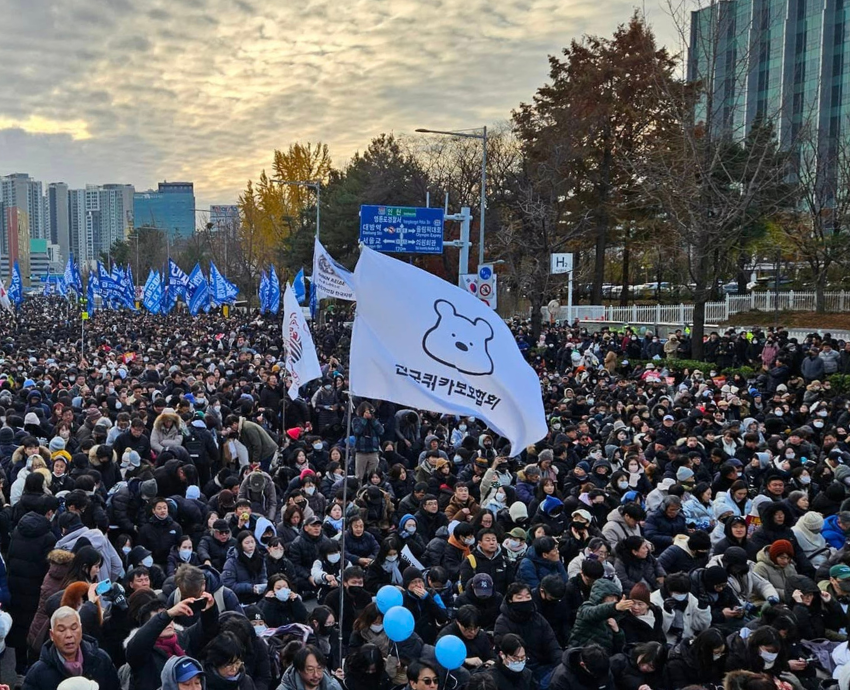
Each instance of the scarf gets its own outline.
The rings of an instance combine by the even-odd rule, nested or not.
[[[470,548],[466,545],[457,540],[453,534],[448,538],[448,544],[462,551],[462,560],[467,558],[470,554]]]
[[[384,571],[390,574],[391,580],[391,584],[398,585],[403,584],[403,577],[398,565],[399,561],[392,562],[386,561],[380,566]]]
[[[795,526],[791,528],[796,537],[800,547],[809,559],[815,552],[820,552],[827,557],[830,552],[830,548],[822,534],[813,532],[806,528],[801,519]]]
[[[246,567],[247,570],[253,575],[257,575],[261,573],[263,565],[263,560],[259,556],[256,548],[251,558],[240,549],[239,550],[237,560]]]
[[[74,660],[68,660],[62,657],[63,664],[70,676],[81,676],[83,673],[83,667],[84,661],[81,647],[79,647]]]
[[[184,650],[180,647],[177,635],[175,634],[168,638],[158,637],[155,643],[154,647],[164,652],[169,658],[173,656],[184,656],[185,654]]]

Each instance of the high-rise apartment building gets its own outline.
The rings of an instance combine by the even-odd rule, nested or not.
[[[72,190],[68,191],[69,245],[80,265],[97,260],[101,254],[107,254],[115,242],[125,239],[131,226],[134,190],[131,185],[110,184],[101,186],[89,185],[83,190]]]
[[[47,217],[49,232],[49,238],[51,243],[59,246],[60,261],[66,261],[71,251],[70,219],[69,202],[69,188],[66,183],[58,182],[49,184],[46,197],[47,205]]]
[[[158,184],[158,191],[136,192],[134,200],[134,227],[152,226],[159,228],[168,233],[169,237],[191,237],[195,230],[195,202],[193,182],[163,182]]]
[[[16,173],[6,176],[0,176],[0,197],[5,207],[17,207],[26,213],[28,221],[28,229],[31,238],[38,239],[46,237],[46,230],[44,210],[44,199],[43,186],[41,182],[33,179],[26,173]],[[4,242],[0,249],[4,254],[8,254],[8,244]],[[4,227],[4,236],[8,239],[8,230]]]

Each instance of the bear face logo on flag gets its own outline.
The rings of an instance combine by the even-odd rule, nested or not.
[[[437,315],[437,321],[424,335],[422,343],[424,352],[433,359],[462,373],[475,376],[489,375],[493,373],[494,363],[487,348],[494,335],[493,327],[483,318],[470,319],[458,313],[454,305],[442,298],[434,302],[434,309]]]

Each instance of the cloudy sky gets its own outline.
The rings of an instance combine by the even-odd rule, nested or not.
[[[629,18],[635,3],[627,0],[299,0],[0,0],[0,174],[25,171],[46,182],[62,180],[78,188],[86,183],[129,182],[142,191],[162,180],[194,180],[198,204],[233,203],[247,180],[269,165],[272,150],[296,141],[325,141],[337,166],[381,132],[411,133],[416,127],[461,128],[502,121],[521,100],[528,100],[547,75],[547,57],[584,32],[607,34]],[[645,9],[662,39],[674,40],[667,18],[654,2]]]

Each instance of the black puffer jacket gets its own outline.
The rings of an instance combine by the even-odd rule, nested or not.
[[[529,617],[520,616],[507,600],[503,600],[500,609],[501,613],[497,619],[494,628],[494,640],[498,646],[504,634],[511,633],[519,635],[525,643],[524,647],[528,657],[528,666],[533,669],[542,666],[553,665],[557,663],[561,656],[561,649],[552,628],[542,615],[535,610]]]
[[[596,678],[586,671],[581,665],[581,659],[582,647],[568,649],[563,652],[560,663],[552,675],[550,685],[550,690],[614,690],[614,678],[609,670],[606,678]]]
[[[109,523],[117,526],[119,533],[126,533],[135,536],[142,512],[143,501],[140,495],[141,479],[134,478],[114,486],[108,504]]]
[[[152,552],[154,562],[158,564],[165,564],[170,550],[179,543],[182,533],[181,527],[169,515],[162,521],[152,514],[148,521],[141,529],[139,535],[139,544],[144,546]]]
[[[222,572],[229,550],[236,545],[236,541],[232,536],[224,542],[217,540],[213,535],[205,534],[200,540],[198,545],[197,552],[199,560],[204,564],[207,560],[217,571]]]
[[[9,590],[11,595],[10,613],[13,619],[13,624],[7,642],[10,646],[25,645],[28,628],[36,613],[39,604],[41,585],[49,566],[47,555],[54,547],[57,540],[51,529],[50,521],[39,513],[31,512],[24,515],[13,532],[6,560]]]
[[[55,690],[61,682],[70,677],[61,657],[52,642],[48,641],[42,648],[39,660],[30,668],[23,683],[22,690]],[[96,681],[101,690],[120,690],[121,686],[115,666],[107,653],[99,648],[95,640],[84,635],[81,645],[83,660],[83,677]]]
[[[289,557],[295,567],[298,579],[299,589],[311,589],[308,579],[311,573],[313,562],[319,558],[319,549],[322,544],[330,544],[329,538],[320,532],[318,537],[311,537],[303,528],[298,537],[294,540],[289,548]]]

